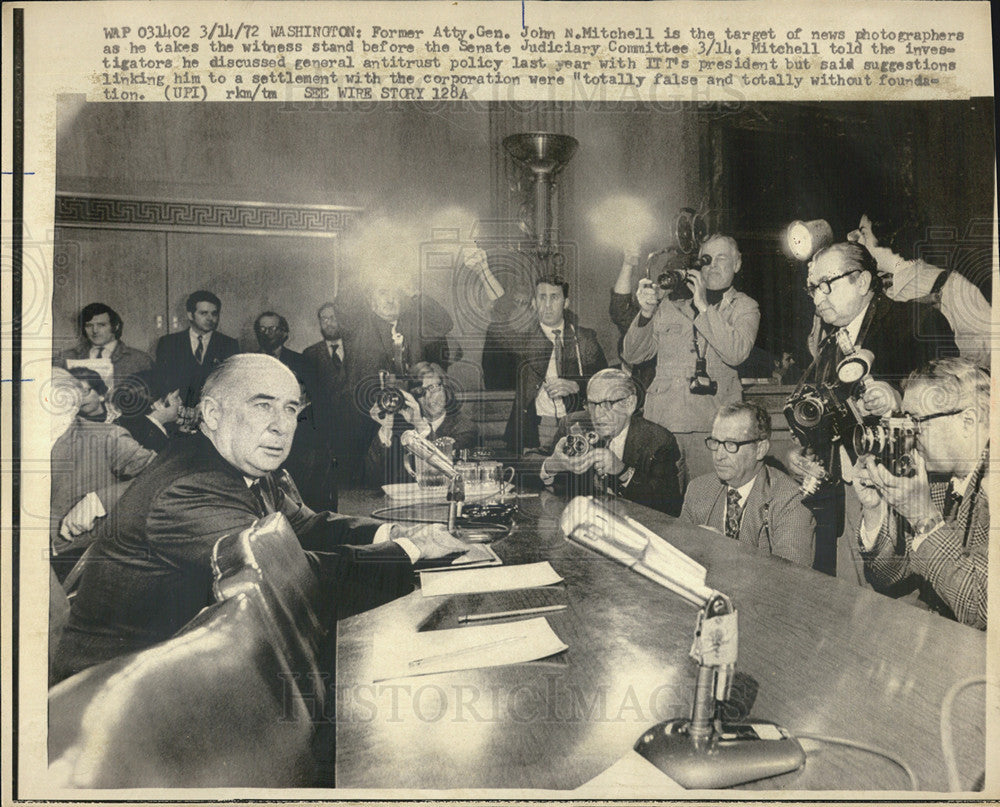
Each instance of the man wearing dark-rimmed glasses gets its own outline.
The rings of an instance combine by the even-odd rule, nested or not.
[[[917,431],[912,476],[895,476],[871,455],[860,457],[856,469],[855,487],[863,507],[858,539],[866,576],[875,589],[890,596],[907,599],[979,629],[987,628],[987,569],[989,534],[989,508],[988,499],[990,375],[969,359],[951,358],[933,362],[911,374],[907,382],[902,403]],[[904,551],[900,555],[896,549],[898,525],[904,527]],[[903,517],[901,522],[892,516],[895,512]]]
[[[771,422],[769,413],[756,402],[738,402],[723,406],[715,416],[710,437],[705,438],[705,445],[711,453],[715,472],[693,479],[687,489],[680,518],[691,524],[710,528],[729,538],[753,547],[763,554],[773,554],[803,566],[812,567],[814,552],[814,521],[811,513],[802,503],[797,484],[780,470],[764,462],[770,448]]]
[[[850,390],[859,401],[860,415],[882,416],[899,408],[901,383],[911,371],[938,357],[958,355],[952,330],[943,315],[933,307],[895,302],[884,295],[876,262],[867,249],[857,242],[836,243],[818,252],[809,264],[805,287],[816,310],[815,324],[808,343],[814,360],[802,379],[818,386],[838,383],[837,366],[845,357],[843,342],[871,351],[875,355],[871,373]],[[788,463],[794,475],[816,474],[820,465],[828,482],[806,501],[817,521],[815,569],[863,584],[863,565],[850,540],[839,537],[855,530],[858,506],[855,500],[847,501],[842,480],[845,464],[837,445],[830,445],[821,456],[808,456],[797,449],[790,454]]]
[[[675,437],[664,428],[645,419],[638,410],[639,388],[628,372],[613,367],[594,373],[587,385],[586,410],[569,414],[559,424],[553,446],[545,457],[530,458],[527,476],[572,495],[619,496],[672,515],[679,514],[682,502],[683,461]]]

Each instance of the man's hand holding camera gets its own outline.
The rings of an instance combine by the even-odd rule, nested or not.
[[[591,466],[599,476],[618,475],[622,473],[626,467],[621,459],[616,456],[609,448],[602,447],[592,449],[587,456],[593,457]]]
[[[901,406],[901,396],[887,381],[874,380],[869,377],[864,381],[863,392],[860,399],[862,414],[879,417],[898,410]]]
[[[405,421],[411,425],[424,437],[430,432],[430,426],[423,416],[419,405],[413,395],[405,390],[399,390],[404,400],[404,406],[399,412]],[[379,426],[379,436],[383,445],[389,445],[391,441],[395,416],[395,412],[388,412],[377,402],[370,408],[370,416]]]
[[[647,278],[643,278],[639,282],[636,294],[636,298],[641,310],[642,315],[648,319],[654,315],[659,305],[660,298],[657,293],[658,287],[655,282]]]
[[[692,302],[698,312],[702,314],[709,306],[706,293],[706,285],[701,273],[696,271],[690,271],[686,273],[686,281],[693,293],[693,297]]]
[[[933,503],[924,460],[918,452],[914,452],[912,459],[913,474],[909,476],[895,476],[871,455],[862,455],[855,466],[855,489],[862,505],[865,528],[862,534],[866,549],[871,549],[886,514],[883,502],[904,517],[913,528],[929,519],[940,518],[941,514]]]
[[[589,451],[582,454],[574,453],[567,453],[567,444],[570,436],[565,436],[558,441],[551,456],[545,459],[542,466],[542,476],[553,476],[558,473],[568,472],[578,475],[584,473],[594,465],[595,457],[595,451]]]

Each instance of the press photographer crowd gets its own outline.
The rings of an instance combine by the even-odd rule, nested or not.
[[[960,274],[894,253],[863,215],[857,228],[838,243],[826,221],[796,222],[787,231],[788,248],[815,309],[807,347],[812,362],[800,372],[788,352],[775,361],[775,380],[795,387],[782,407],[795,447],[774,451],[772,413],[745,393],[738,370],[754,349],[762,313],[756,301],[736,288],[744,264],[738,242],[725,233],[686,232],[687,249],[627,250],[611,291],[609,316],[620,332],[620,360],[611,367],[596,335],[569,307],[578,290],[550,266],[518,275],[495,273],[484,249],[467,249],[454,269],[475,280],[492,313],[481,357],[484,387],[514,391],[502,438],[491,445],[472,409],[475,393],[460,394],[449,370],[458,357],[448,342],[455,314],[427,295],[403,289],[387,272],[354,296],[342,294],[317,308],[318,340],[300,353],[288,349],[289,323],[280,311],[262,311],[253,324],[259,352],[241,353],[238,341],[223,333],[225,302],[209,290],[193,290],[186,299],[187,328],[161,337],[152,356],[125,344],[125,315],[98,301],[79,313],[80,344],[55,356],[51,458],[52,682],[169,638],[210,600],[214,543],[273,512],[284,512],[319,570],[342,586],[341,607],[352,614],[397,595],[412,563],[453,553],[462,544],[439,525],[407,527],[336,514],[340,489],[407,484],[443,485],[438,454],[505,490],[505,464],[516,469],[516,489],[628,499],[771,555],[924,607],[982,630],[987,625],[990,307],[978,288]]]

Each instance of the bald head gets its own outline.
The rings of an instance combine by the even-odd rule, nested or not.
[[[278,468],[285,459],[290,449],[301,407],[299,385],[294,375],[281,362],[266,354],[239,354],[226,360],[209,376],[203,388],[200,405],[202,417],[201,430],[210,440],[223,458],[247,477],[257,478]]]

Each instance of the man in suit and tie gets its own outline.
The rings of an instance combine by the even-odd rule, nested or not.
[[[512,353],[517,356],[516,395],[505,432],[505,441],[510,452],[519,456],[526,450],[553,444],[559,420],[571,412],[582,409],[583,395],[591,375],[607,366],[606,358],[593,330],[579,326],[566,308],[569,298],[569,283],[561,277],[546,274],[536,280],[533,304],[537,318],[535,326],[527,333],[511,335]]]
[[[900,408],[900,385],[909,373],[936,358],[959,355],[952,330],[942,313],[930,306],[892,301],[883,294],[876,261],[862,243],[847,242],[832,245],[818,252],[809,264],[806,289],[816,308],[816,321],[808,342],[814,360],[800,381],[817,384],[838,384],[837,366],[846,356],[839,342],[845,341],[875,354],[870,375],[851,386],[860,401],[859,414],[881,416]],[[857,502],[851,498],[852,511],[848,514],[842,475],[851,468],[843,462],[839,445],[824,446],[821,457],[795,449],[789,456],[789,466],[795,475],[820,474],[828,481],[806,501],[817,519],[816,569],[863,584],[862,564],[851,538],[840,540],[841,535],[856,529]]]
[[[311,389],[311,380],[306,381],[305,374],[305,366],[302,354],[284,347],[290,335],[290,329],[286,318],[272,311],[266,311],[259,314],[254,323],[254,332],[261,352],[273,356],[288,368]]]
[[[398,414],[383,414],[376,403],[372,408],[371,417],[380,427],[371,443],[365,463],[365,475],[369,484],[379,486],[385,484],[409,481],[409,477],[403,468],[404,450],[400,442],[400,434],[413,428],[423,437],[432,441],[441,437],[450,437],[454,442],[452,449],[456,452],[476,447],[478,440],[478,430],[475,423],[462,410],[445,371],[436,363],[422,362],[413,367],[413,378],[416,383],[411,392],[401,390],[407,405]]]
[[[158,388],[166,390],[179,390],[184,407],[192,408],[196,405],[203,384],[208,375],[227,358],[240,352],[238,341],[217,331],[220,322],[221,302],[217,296],[209,291],[200,290],[190,294],[186,301],[186,309],[189,326],[187,330],[163,336],[157,341],[155,371]]]
[[[288,477],[274,474],[287,456],[296,427],[302,393],[292,373],[273,357],[253,353],[231,357],[208,376],[202,392],[200,434],[173,443],[137,478],[115,507],[116,531],[101,536],[86,563],[55,660],[53,672],[56,681],[91,666],[169,639],[212,600],[212,552],[218,538],[244,530],[269,513],[284,513],[303,546],[317,548],[306,555],[329,596],[323,610],[341,616],[389,600],[412,589],[412,564],[421,559],[459,554],[469,548],[438,525],[409,528],[325,512],[316,514],[300,502]]]
[[[562,489],[570,495],[604,495],[619,496],[675,516],[680,513],[683,497],[680,484],[682,459],[675,439],[667,430],[646,420],[638,410],[638,384],[628,372],[614,367],[598,371],[587,384],[586,411],[570,413],[560,425],[554,449],[538,466],[537,473],[543,484]],[[568,436],[575,435],[595,444],[589,450],[567,453]]]
[[[347,460],[350,449],[350,428],[346,426],[353,413],[350,389],[347,385],[345,366],[346,357],[343,334],[338,321],[335,307],[332,302],[326,302],[317,311],[322,339],[306,348],[302,354],[305,376],[310,385],[309,393],[312,404],[312,418],[327,450],[340,470],[347,473],[349,464]]]
[[[989,503],[990,376],[971,359],[946,357],[910,374],[903,397],[903,408],[918,426],[913,476],[895,476],[871,454],[860,457],[854,483],[863,508],[858,540],[866,576],[876,590],[891,596],[908,600],[983,631],[987,626],[988,553],[990,532]],[[902,553],[897,550],[897,528],[904,529]],[[903,517],[903,524],[897,524],[896,513]]]
[[[322,339],[306,348],[302,353],[303,361],[308,373],[313,382],[313,405],[318,415],[322,412],[322,417],[338,412],[343,405],[343,396],[346,382],[344,369],[345,357],[344,338],[337,318],[335,306],[331,301],[322,305],[317,313]]]
[[[725,405],[717,412],[706,446],[712,455],[715,472],[692,479],[685,494],[680,519],[694,525],[708,527],[733,540],[737,540],[765,554],[772,554],[810,568],[813,562],[815,524],[811,513],[802,503],[797,483],[781,471],[764,462],[770,447],[771,422],[769,413],[756,402],[738,402]]]
[[[127,346],[122,339],[123,321],[120,315],[108,305],[99,302],[86,305],[80,312],[79,323],[81,338],[79,344],[60,353],[54,364],[65,369],[67,360],[108,359],[114,368],[111,387],[128,386],[125,380],[150,370],[153,365],[152,359],[143,351]]]

